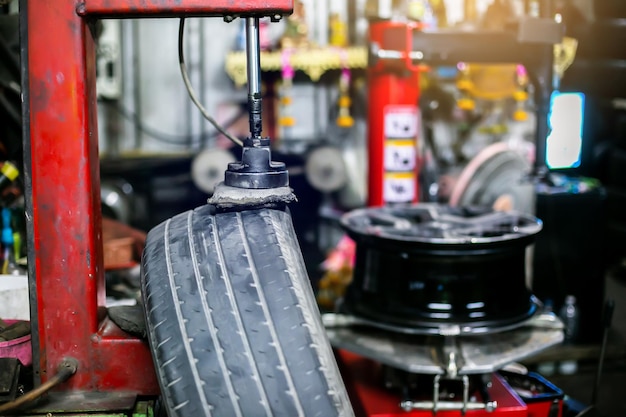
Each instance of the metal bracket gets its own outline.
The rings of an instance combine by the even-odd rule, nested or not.
[[[453,411],[460,410],[463,415],[468,411],[473,410],[484,410],[487,412],[493,412],[497,407],[497,401],[488,401],[484,403],[469,401],[469,377],[465,374],[459,378],[446,378],[444,379],[461,380],[463,384],[463,397],[462,401],[439,401],[439,391],[441,375],[435,375],[433,386],[433,397],[432,401],[419,401],[405,400],[401,401],[400,406],[404,411],[421,410],[432,410],[433,414],[439,411]]]

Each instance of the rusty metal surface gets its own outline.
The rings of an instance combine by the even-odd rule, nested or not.
[[[133,0],[86,0],[78,4],[77,12],[82,15],[96,15],[114,17],[153,17],[160,16],[164,17],[179,16],[205,16],[250,15],[270,16],[291,14],[293,7],[293,0],[240,0],[236,1],[230,0]]]
[[[22,22],[27,28],[28,71],[24,86],[27,109],[26,131],[30,133],[27,143],[27,219],[29,231],[29,260],[33,322],[33,332],[36,360],[33,366],[42,383],[51,378],[60,362],[67,357],[74,357],[79,363],[78,372],[60,387],[60,391],[132,392],[138,394],[153,395],[159,392],[147,343],[129,335],[112,331],[104,319],[106,314],[99,184],[99,165],[95,84],[95,50],[91,32],[85,21],[76,14],[77,1],[42,2],[31,0],[22,2]]]

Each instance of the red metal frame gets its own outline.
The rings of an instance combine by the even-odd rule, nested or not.
[[[85,0],[81,2],[77,1],[77,12],[82,15],[94,15],[116,17],[134,17],[177,16],[181,15],[192,16],[256,15],[262,15],[266,16],[291,14],[293,7],[293,0],[182,0],[178,1],[168,0]]]
[[[391,141],[385,130],[385,119],[390,112],[400,109],[414,112],[418,123],[419,79],[420,67],[412,64],[409,54],[411,50],[413,32],[419,28],[418,23],[409,23],[388,21],[370,23],[370,43],[375,43],[379,46],[385,45],[385,34],[389,31],[402,29],[406,31],[405,45],[400,47],[405,59],[397,60],[391,60],[381,59],[368,70],[368,133],[369,153],[368,206],[380,206],[390,203],[384,191],[388,177],[399,174],[412,179],[413,188],[412,192],[413,196],[404,202],[418,202],[418,169],[417,164],[412,171],[401,173],[391,173],[385,167],[385,152]],[[416,150],[417,134],[411,139]]]
[[[416,410],[407,412],[400,408],[400,396],[386,389],[380,377],[380,363],[344,350],[336,350],[337,360],[353,406],[357,417],[430,417],[434,415],[432,410]],[[469,410],[464,414],[459,410],[441,410],[436,413],[436,417],[541,417],[562,417],[562,399],[558,400],[558,410],[556,414],[552,413],[553,399],[526,404],[523,400],[499,374],[492,374],[491,385],[488,389],[491,399],[497,401],[497,407],[494,411],[476,410]]]
[[[291,12],[292,0],[211,0],[135,0],[57,0],[51,1],[21,0],[22,34],[26,41],[27,52],[22,58],[26,69],[23,73],[25,104],[25,149],[27,200],[27,223],[29,238],[29,275],[31,282],[31,313],[35,362],[34,366],[39,384],[49,379],[64,358],[72,357],[78,360],[79,366],[76,374],[59,387],[58,391],[126,392],[138,395],[154,395],[159,393],[149,349],[145,342],[122,331],[106,317],[103,263],[95,78],[95,46],[87,17],[97,16],[134,17],[185,15],[270,14]]]

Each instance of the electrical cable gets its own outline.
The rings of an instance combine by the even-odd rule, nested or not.
[[[210,139],[218,136],[221,132],[216,131],[210,132],[204,132],[194,135],[177,135],[165,132],[162,132],[146,125],[137,114],[129,110],[119,103],[115,103],[107,100],[100,101],[103,102],[110,106],[121,115],[128,120],[135,124],[140,131],[154,139],[167,144],[182,146],[188,146],[187,142],[195,142],[204,139]],[[226,129],[236,123],[240,118],[246,114],[246,110],[244,108],[223,125]]]
[[[187,71],[185,63],[183,42],[184,38],[184,26],[185,18],[181,18],[179,23],[178,44],[179,65],[182,77],[190,97],[192,101],[200,111],[205,118],[221,133],[234,143],[242,147],[243,145],[243,141],[227,132],[222,126],[217,123],[200,102],[191,84]]]
[[[0,415],[5,415],[6,412],[12,411],[39,398],[54,387],[68,380],[73,375],[76,373],[78,366],[75,360],[71,359],[66,359],[57,367],[57,373],[44,383],[38,387],[12,401],[0,405]]]

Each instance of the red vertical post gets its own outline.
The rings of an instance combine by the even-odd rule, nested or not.
[[[400,47],[404,58],[398,59],[380,59],[368,69],[368,149],[369,153],[368,206],[380,206],[388,204],[418,202],[418,191],[417,144],[419,128],[419,113],[418,109],[419,91],[419,67],[410,64],[411,33],[418,28],[414,23],[383,21],[370,23],[370,42],[386,48],[390,46],[386,37],[389,31],[403,30],[406,35]]]
[[[87,23],[103,17],[127,18],[134,17],[217,16],[249,14],[271,16],[289,14],[293,7],[293,0],[268,0],[261,2],[253,0],[56,0],[52,1],[20,0],[23,70],[26,206],[32,332],[36,383],[42,383],[50,379],[59,364],[67,358],[74,358],[79,365],[76,374],[55,389],[62,392],[75,391],[98,394],[102,406],[94,406],[94,397],[89,399],[89,409],[110,409],[111,398],[158,395],[159,391],[150,350],[146,341],[130,335],[118,328],[107,316],[104,279],[96,100],[96,87],[94,27]],[[85,396],[73,396],[79,409],[87,408]],[[67,400],[63,409],[70,411]]]
[[[106,317],[101,220],[95,77],[95,44],[90,27],[76,12],[79,1],[70,0],[42,1],[29,0],[21,3],[23,32],[26,36],[27,69],[24,73],[26,127],[25,153],[27,184],[27,225],[29,233],[29,278],[31,282],[31,318],[33,330],[34,368],[41,383],[49,380],[62,360],[70,356],[78,361],[78,372],[58,389],[109,392],[121,389],[142,394],[159,394],[150,353],[146,343],[119,330]]]

